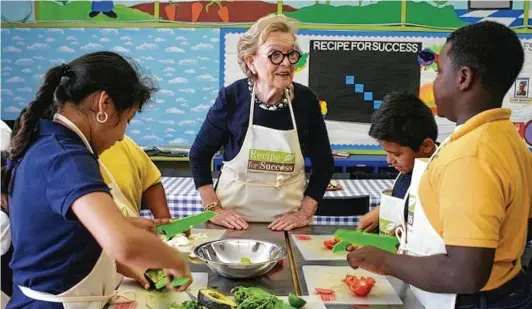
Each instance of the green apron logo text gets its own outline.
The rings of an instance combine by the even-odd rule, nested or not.
[[[293,172],[295,167],[295,153],[290,153],[264,150],[254,149],[250,149],[249,154],[248,166],[248,170],[260,171],[273,172]]]

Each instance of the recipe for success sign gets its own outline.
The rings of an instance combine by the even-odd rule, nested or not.
[[[419,93],[420,79],[420,67],[417,61],[417,56],[422,49],[422,42],[403,42],[399,41],[389,42],[385,41],[311,40],[310,45],[309,68],[309,85],[318,95],[321,100],[326,102],[328,111],[327,120],[369,123],[373,113],[380,105],[384,96],[391,91],[407,91],[415,94]]]

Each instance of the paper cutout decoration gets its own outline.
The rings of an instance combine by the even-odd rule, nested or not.
[[[527,122],[528,123],[524,126],[524,130],[523,135],[526,143],[530,146],[532,146],[532,120],[531,120]]]
[[[424,71],[425,70],[429,67],[434,64],[436,65],[438,61],[439,57],[439,54],[435,52],[428,48],[426,48],[420,52],[417,58],[417,61]]]

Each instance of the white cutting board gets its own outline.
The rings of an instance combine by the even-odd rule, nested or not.
[[[326,248],[323,243],[326,240],[334,239],[334,235],[304,235],[312,238],[309,240],[303,240],[297,239],[297,235],[291,234],[292,239],[296,246],[299,250],[305,261],[311,261],[336,260],[346,261],[348,252],[341,252],[333,253],[331,249]]]
[[[399,305],[403,303],[388,280],[385,276],[377,275],[367,271],[360,269],[355,270],[348,266],[309,266],[302,267],[305,280],[309,294],[314,295],[316,288],[330,289],[335,291],[336,301],[325,301],[326,304],[340,304],[349,305],[353,304],[362,305]],[[361,276],[374,278],[376,281],[375,285],[369,294],[365,297],[359,297],[352,293],[346,284],[342,281],[347,274],[361,277]]]
[[[171,304],[175,302],[179,304],[190,299],[190,297],[184,292],[177,292],[169,291],[165,289],[161,292],[143,289],[134,279],[125,278],[117,290],[122,293],[126,291],[132,291],[135,293],[136,307],[134,306],[129,307],[122,305],[124,308],[133,309],[167,309]],[[188,289],[189,292],[196,297],[200,288],[206,288],[208,285],[208,273],[198,273],[192,272],[193,282]],[[120,309],[121,305],[117,303],[109,307],[109,309]],[[125,293],[124,296],[131,297],[132,293]],[[122,299],[118,301],[126,301]]]
[[[189,245],[184,246],[180,246],[174,247],[181,252],[188,253],[192,251],[194,247],[198,245],[203,243],[217,240],[222,237],[226,230],[224,229],[191,229],[191,236],[194,236],[198,234],[205,234],[206,237],[199,238],[191,240]]]

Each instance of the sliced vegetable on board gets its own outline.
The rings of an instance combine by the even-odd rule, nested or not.
[[[299,240],[305,241],[313,239],[310,236],[306,235],[302,235],[298,234],[300,235],[295,235],[295,238]]]
[[[327,302],[334,301],[336,300],[335,291],[330,289],[316,288],[315,290],[316,294],[320,296],[320,297],[324,302],[327,301]]]
[[[348,274],[342,281],[348,286],[349,290],[355,294],[356,296],[363,297],[367,296],[371,291],[376,282],[374,278],[370,277],[361,277],[353,276]]]
[[[333,238],[334,239],[329,239],[324,241],[323,243],[324,245],[327,249],[332,250],[334,247],[339,241],[339,239]]]

